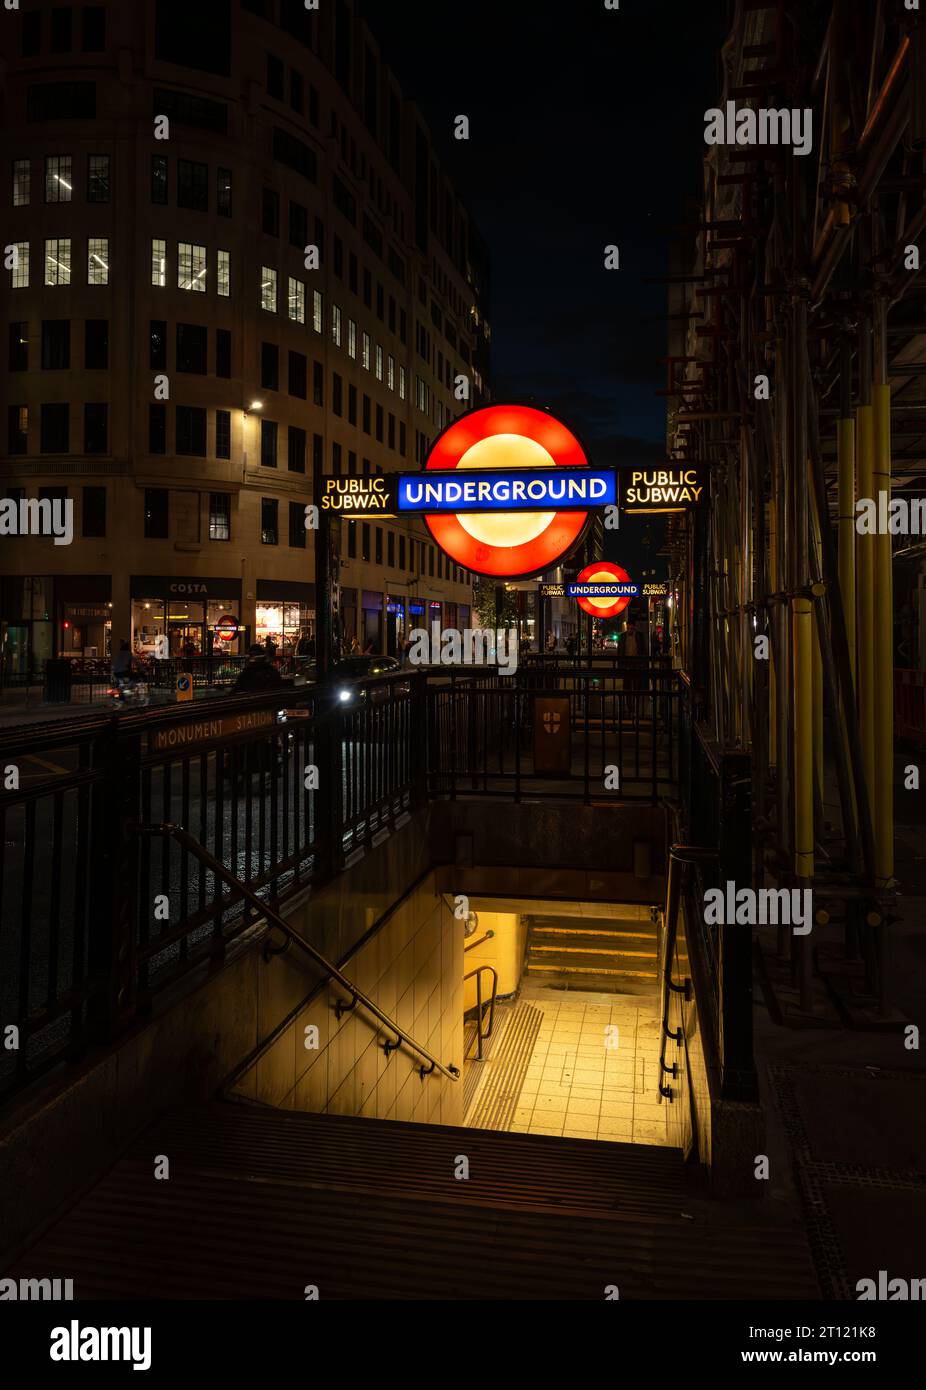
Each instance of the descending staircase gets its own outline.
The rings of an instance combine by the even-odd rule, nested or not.
[[[579,990],[642,994],[654,993],[658,987],[658,925],[650,920],[556,916],[532,916],[529,923],[526,974],[538,983]]]
[[[621,1299],[813,1298],[819,1296],[801,1231],[760,1225],[761,1209],[745,1224],[730,1224],[730,1209],[690,1194],[679,1150],[283,1111],[220,1102],[171,1112],[141,1138],[101,1181],[18,1261],[13,1276],[73,1278],[76,1299],[304,1299],[306,1286],[316,1285],[322,1299],[604,1299],[606,1287],[617,1285]],[[170,1161],[169,1179],[154,1179],[157,1154]],[[463,1156],[469,1164],[469,1178],[459,1178]]]

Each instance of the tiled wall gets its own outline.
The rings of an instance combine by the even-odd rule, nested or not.
[[[421,1061],[404,1047],[386,1056],[382,1043],[393,1035],[359,1005],[338,1021],[334,1012],[338,999],[347,997],[338,986],[326,986],[302,1011],[238,1085],[237,1091],[260,1101],[284,1108],[458,1125],[463,1121],[463,1084],[436,1073],[422,1079],[417,1071]],[[374,934],[361,942],[341,968],[346,976],[444,1064],[453,1063],[462,1070],[463,1036],[463,923],[455,920],[450,906],[436,891],[431,875],[391,913]],[[288,968],[282,960],[269,965],[270,970]]]

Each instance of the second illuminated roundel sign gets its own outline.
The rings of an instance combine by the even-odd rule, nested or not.
[[[620,566],[612,562],[601,560],[590,563],[577,575],[575,583],[569,588],[580,588],[585,585],[599,587],[600,594],[577,595],[577,603],[582,610],[596,618],[608,618],[616,616],[624,610],[638,591],[638,587],[632,582],[628,573]]]
[[[589,512],[572,510],[517,511],[505,512],[495,510],[446,514],[426,513],[424,519],[436,543],[454,562],[478,574],[508,578],[536,574],[555,565],[573,546],[584,528]],[[426,463],[426,470],[478,470],[539,469],[588,467],[588,461],[576,437],[560,422],[543,410],[519,405],[493,405],[471,412],[451,424],[436,440]]]

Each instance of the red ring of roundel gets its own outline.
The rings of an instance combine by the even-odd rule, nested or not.
[[[455,514],[425,514],[424,519],[435,542],[456,563],[476,574],[509,578],[535,574],[552,567],[572,548],[586,524],[588,512],[564,511],[556,513],[552,522],[542,535],[527,543],[509,547],[497,547],[478,541],[463,528]],[[588,461],[578,440],[564,425],[546,412],[527,406],[498,404],[472,411],[452,423],[436,440],[428,457],[426,469],[455,469],[467,450],[482,439],[501,433],[518,434],[537,441],[549,452],[557,467],[588,467]]]

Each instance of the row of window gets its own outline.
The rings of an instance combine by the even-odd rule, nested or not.
[[[75,174],[71,154],[45,156],[43,182],[45,203],[65,203],[73,200],[75,189]],[[106,154],[89,154],[86,161],[86,202],[98,204],[109,203],[111,195],[110,174],[110,156]],[[17,159],[12,163],[12,201],[14,207],[30,205],[32,193],[32,162],[28,159]]]
[[[39,417],[40,453],[66,453],[70,451],[71,415],[69,403],[47,403],[40,406]],[[83,452],[92,455],[107,454],[109,445],[108,434],[108,404],[92,402],[83,406]],[[8,407],[8,454],[17,456],[28,454],[29,408],[23,404],[13,404]]]
[[[44,240],[44,285],[49,286],[69,285],[72,281],[72,238],[49,238]],[[104,237],[86,238],[86,284],[91,285],[107,285],[109,281],[110,258],[109,253],[109,239]],[[30,287],[30,243],[26,241],[13,242],[9,249],[10,285],[13,289]]]
[[[104,52],[106,44],[106,13],[104,5],[80,6],[79,27],[75,22],[78,12],[77,6],[56,6],[44,15],[40,9],[23,11],[22,17],[21,44],[23,57],[37,56],[42,50],[42,24],[47,15],[47,50],[53,53],[69,53],[76,48],[79,33],[79,50],[86,53]]]
[[[432,544],[410,536],[364,522],[349,520],[347,524],[347,557],[405,571],[422,576],[436,577],[457,583],[469,583],[469,572],[452,563],[448,556]],[[408,562],[406,567],[406,551]]]

